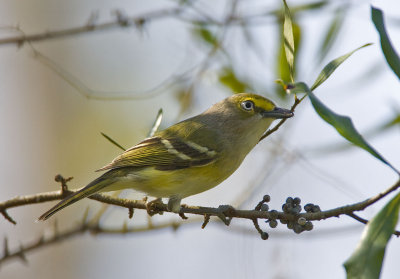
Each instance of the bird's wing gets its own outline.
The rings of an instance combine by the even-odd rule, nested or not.
[[[184,141],[175,137],[163,138],[156,136],[147,139],[132,147],[117,157],[109,164],[98,170],[106,170],[127,167],[154,167],[159,170],[169,170],[180,169],[195,166],[201,166],[206,165],[212,162],[216,159],[216,152],[205,147],[190,141]]]

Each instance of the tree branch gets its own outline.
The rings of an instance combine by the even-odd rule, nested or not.
[[[228,218],[239,218],[252,220],[257,219],[276,219],[290,221],[295,221],[302,217],[309,221],[314,221],[321,220],[333,217],[338,217],[343,214],[348,215],[353,212],[362,210],[376,202],[400,187],[400,179],[393,186],[375,196],[358,203],[339,207],[321,212],[293,214],[282,212],[261,211],[256,209],[252,210],[239,210],[229,206],[220,206],[217,208],[196,206],[182,205],[179,214],[186,214],[203,215],[215,216],[221,218],[222,215]],[[8,209],[25,205],[34,204],[63,199],[68,195],[74,192],[67,189],[63,186],[63,190],[48,192],[25,196],[18,196],[12,199],[0,203],[0,212],[4,213]],[[101,202],[126,208],[131,212],[133,208],[138,209],[148,210],[147,202],[143,200],[132,200],[120,198],[116,198],[102,194],[94,194],[88,198]],[[155,203],[151,205],[157,213],[168,212],[167,205],[162,203]],[[58,179],[63,176],[57,175]],[[61,181],[63,185],[63,180],[59,180]],[[6,219],[10,221],[8,217]]]
[[[129,17],[125,16],[119,11],[115,12],[116,16],[115,20],[99,24],[93,22],[92,18],[85,25],[77,27],[34,34],[28,35],[23,34],[17,26],[15,29],[20,31],[22,34],[8,38],[0,39],[0,45],[15,44],[20,47],[25,43],[29,42],[29,43],[52,39],[65,37],[100,31],[109,30],[118,27],[124,27],[122,28],[131,27],[142,28],[144,24],[151,20],[160,19],[177,16],[183,11],[183,7],[174,7],[176,8],[163,9],[146,13],[142,15]]]
[[[271,134],[277,131],[280,127],[280,126],[284,124],[288,118],[284,118],[279,121],[277,125],[276,125],[271,129],[267,130],[262,136],[259,141],[261,141],[267,137]],[[307,95],[304,95],[302,98],[298,99],[296,95],[295,97],[295,101],[290,110],[292,112],[294,112],[296,107],[302,102]]]
[[[224,205],[217,208],[194,206],[182,205],[181,209],[179,214],[193,214],[202,216],[205,219],[202,226],[203,230],[209,221],[211,216],[215,216],[222,220],[228,226],[232,218],[238,218],[249,219],[263,240],[268,238],[268,233],[263,231],[258,224],[259,219],[270,220],[275,220],[279,219],[283,223],[287,223],[287,221],[298,222],[301,217],[308,221],[321,220],[342,215],[347,215],[365,224],[369,222],[353,213],[356,211],[360,211],[371,205],[396,190],[400,187],[400,179],[393,186],[375,196],[361,202],[324,211],[312,213],[308,212],[306,213],[294,214],[282,212],[263,210],[263,204],[269,202],[269,196],[264,196],[263,200],[258,203],[254,210],[238,210],[230,206]],[[130,228],[124,223],[121,229],[112,229],[102,228],[99,224],[100,219],[98,215],[94,216],[91,221],[87,221],[87,210],[82,221],[82,222],[73,228],[59,233],[55,222],[53,237],[47,239],[43,236],[31,243],[26,245],[20,245],[19,249],[9,252],[7,237],[4,241],[4,251],[3,255],[0,259],[0,264],[15,258],[20,258],[23,262],[27,262],[25,254],[33,250],[44,247],[87,232],[94,234],[104,233],[107,234],[122,234],[164,229],[170,227],[175,230],[183,224],[196,223],[200,223],[203,218],[193,218],[188,221],[182,222],[173,221],[155,225],[151,224],[136,228]],[[47,192],[34,195],[22,196],[18,196],[12,199],[0,203],[0,210],[10,222],[11,217],[7,218],[6,210],[15,207],[62,199],[74,192],[67,189],[66,184],[71,178],[65,179],[60,175],[56,175],[56,179],[62,184],[62,189],[58,191]],[[117,198],[100,194],[95,194],[89,198],[105,203],[127,208],[131,219],[133,212],[133,208],[148,210],[148,206],[146,200],[132,200]],[[167,212],[167,205],[160,203],[155,203],[151,205],[157,213]],[[400,235],[400,232],[396,231],[394,235]]]
[[[121,229],[113,229],[103,228],[96,222],[86,221],[86,214],[85,214],[82,222],[71,228],[62,232],[57,232],[56,227],[54,228],[52,237],[47,238],[43,235],[39,237],[36,241],[23,245],[13,251],[9,251],[7,238],[4,239],[4,250],[3,255],[0,259],[0,265],[5,262],[15,259],[21,259],[25,263],[27,263],[26,253],[55,244],[68,239],[78,236],[87,232],[94,234],[119,234],[136,233],[160,230],[170,228],[177,230],[182,223],[174,221],[150,226],[143,226],[135,228],[127,228],[127,227],[125,222]],[[185,222],[186,225],[198,220],[193,219],[193,221]],[[95,217],[93,220],[99,221]]]

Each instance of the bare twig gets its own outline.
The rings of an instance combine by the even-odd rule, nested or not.
[[[361,217],[353,213],[347,213],[349,214],[345,214],[352,218],[364,224],[367,224],[369,221],[368,220]],[[397,236],[400,236],[400,231],[395,230],[393,234]]]
[[[206,227],[210,220],[210,216],[209,214],[205,214],[204,217],[204,221],[201,227],[203,229]]]
[[[9,215],[5,209],[2,209],[0,212],[6,220],[7,220],[13,224],[16,225],[16,221]]]
[[[265,133],[262,136],[259,141],[261,141],[267,137],[271,134],[277,131],[280,127],[281,126],[285,123],[288,118],[283,118],[285,119],[281,119],[278,124],[273,127],[275,128],[270,129]],[[294,112],[296,107],[302,102],[307,95],[304,95],[302,98],[298,99],[296,95],[295,97],[295,101],[290,110],[292,112]]]
[[[325,219],[351,213],[362,210],[376,202],[400,187],[400,179],[391,187],[375,196],[361,202],[315,213],[302,213],[296,216],[282,212],[272,215],[269,211],[247,210],[240,210],[230,207],[229,210],[221,206],[217,208],[185,205],[181,207],[179,214],[207,215],[220,217],[221,213],[227,218],[240,218],[252,220],[257,219],[269,219],[272,217],[275,219],[294,221],[301,217],[303,217],[310,221]],[[62,199],[66,197],[65,191],[59,190],[60,191],[47,192],[34,195],[18,197],[0,203],[0,211],[2,212],[10,208],[31,204],[33,204]],[[127,208],[134,208],[147,210],[146,201],[140,200],[133,200],[117,198],[102,194],[94,194],[88,198],[105,203]],[[169,212],[167,206],[162,203],[155,203],[153,208],[159,212]],[[68,190],[68,193],[74,192]]]
[[[229,10],[223,22],[220,27],[219,34],[216,35],[216,40],[212,47],[208,52],[197,68],[197,72],[194,75],[192,80],[187,88],[186,93],[184,94],[182,99],[184,104],[181,109],[178,115],[178,119],[182,115],[185,110],[187,106],[186,104],[190,103],[191,94],[193,93],[195,88],[206,72],[208,70],[213,59],[220,51],[226,55],[228,54],[224,49],[223,44],[227,34],[230,24],[235,16],[237,5],[238,0],[234,0],[229,7]]]
[[[163,9],[146,13],[139,16],[134,16],[130,17],[124,16],[119,13],[117,13],[115,20],[99,24],[96,24],[95,21],[90,20],[85,25],[77,27],[34,34],[29,35],[21,34],[12,37],[0,39],[0,45],[14,44],[21,47],[25,43],[29,42],[31,43],[45,40],[65,37],[100,31],[110,30],[119,27],[133,27],[140,28],[147,22],[151,20],[160,19],[177,16],[183,11],[183,7],[173,7],[175,8]],[[19,30],[16,27],[15,30]]]

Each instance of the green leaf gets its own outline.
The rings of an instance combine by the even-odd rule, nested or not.
[[[315,110],[321,118],[334,127],[340,135],[352,143],[368,152],[376,158],[384,163],[394,170],[396,173],[400,174],[398,170],[396,169],[374,149],[362,136],[356,129],[353,124],[352,120],[347,116],[343,116],[336,113],[330,109],[319,100],[312,92],[305,83],[297,83],[293,85],[296,89],[287,89],[291,92],[293,90],[298,91],[300,89],[307,93]]]
[[[284,6],[284,22],[283,26],[284,48],[286,56],[286,59],[288,63],[290,75],[290,79],[293,83],[294,81],[294,53],[295,51],[294,38],[292,20],[291,14],[289,9],[285,0],[283,0]]]
[[[228,88],[235,93],[239,93],[246,92],[246,91],[250,86],[246,83],[240,80],[235,73],[232,68],[233,67],[224,67],[219,74],[219,82]]]
[[[287,60],[285,48],[285,41],[284,37],[283,24],[281,25],[281,29],[279,33],[280,36],[279,41],[281,42],[278,51],[276,65],[277,73],[276,73],[278,77],[286,82],[292,81],[292,79],[296,79],[296,66],[297,54],[301,41],[301,34],[302,34],[300,25],[297,24],[296,20],[292,17],[292,27],[294,38],[294,55],[293,70],[292,74],[290,71],[290,67]],[[286,93],[282,89],[282,87],[277,87],[277,91],[281,97],[286,97]],[[291,75],[293,74],[293,77]]]
[[[393,47],[391,43],[390,39],[386,31],[384,22],[383,13],[380,9],[375,8],[371,5],[371,12],[372,20],[379,34],[380,38],[381,47],[387,62],[392,70],[397,76],[400,80],[400,59],[397,53]]]
[[[295,5],[296,4],[291,4],[291,6],[290,10],[292,14],[296,14],[304,12],[314,12],[319,10],[320,11],[327,6],[329,6],[329,0],[324,0],[322,1],[321,1],[310,3]],[[281,16],[283,10],[279,9],[275,9],[277,10],[272,10],[266,13],[266,15],[277,16]]]
[[[399,128],[400,126],[400,112],[397,112],[397,113],[388,119],[379,124],[366,133],[369,135],[367,136],[379,136],[383,134],[383,133],[392,129],[393,128]]]
[[[105,133],[101,132],[101,135],[104,137],[114,145],[123,150],[123,151],[127,150],[119,144],[117,142],[107,135]]]
[[[345,15],[345,13],[348,9],[347,5],[342,8],[339,8],[336,12],[330,25],[329,26],[321,45],[319,52],[318,51],[319,57],[319,62],[321,62],[326,56],[334,44],[334,43],[337,38],[344,21]]]
[[[218,42],[218,41],[215,35],[204,25],[198,25],[192,31],[195,36],[204,42],[211,45],[211,46],[215,46]]]
[[[398,219],[400,204],[400,192],[370,221],[368,223],[364,230],[360,243],[352,255],[344,264],[347,274],[347,279],[358,278],[364,278],[366,279],[379,278],[385,253],[385,249],[395,229]]]
[[[368,139],[384,135],[384,133],[395,128],[400,128],[400,113],[383,122],[379,124],[367,131],[363,132],[364,137]],[[332,143],[317,147],[313,148],[310,152],[314,152],[316,154],[324,156],[329,153],[333,154],[337,154],[339,152],[347,150],[351,147],[355,147],[348,142],[343,143]]]
[[[325,66],[311,87],[312,92],[313,91],[329,78],[330,75],[348,58],[355,52],[367,46],[371,45],[371,43],[368,43],[342,56],[333,60]]]
[[[297,6],[291,5],[291,11],[294,13],[303,12],[307,11],[320,10],[329,4],[329,1],[325,0],[324,1],[314,2],[313,3],[301,4]]]

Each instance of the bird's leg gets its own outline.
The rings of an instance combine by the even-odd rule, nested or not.
[[[151,201],[146,203],[146,207],[147,213],[151,216],[158,214],[162,215],[163,213],[163,211],[158,210],[156,206],[157,204],[162,205],[164,205],[161,198],[157,198]]]
[[[168,210],[175,213],[179,213],[180,212],[181,204],[181,198],[177,196],[172,196],[170,197],[169,198],[168,204],[167,206]]]

